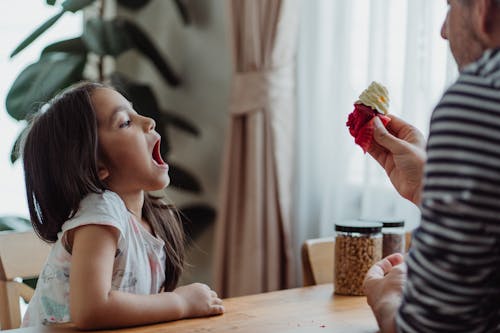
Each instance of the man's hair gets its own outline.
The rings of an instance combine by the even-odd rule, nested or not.
[[[463,4],[468,6],[472,4],[473,1],[471,0],[460,0]],[[500,0],[493,0],[493,4],[494,4],[500,7]]]

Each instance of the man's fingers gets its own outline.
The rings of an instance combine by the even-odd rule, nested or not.
[[[366,275],[365,281],[369,281],[369,280],[382,278],[395,266],[401,264],[404,260],[402,255],[398,253],[390,255],[383,259],[378,262],[369,269]]]
[[[364,280],[376,279],[384,277],[390,270],[392,267],[392,265],[390,261],[386,259],[383,259],[373,265],[368,271],[366,275],[366,279]]]
[[[410,124],[407,123],[399,117],[393,114],[387,114],[386,116],[390,118],[391,120],[387,126],[389,130],[392,130],[397,131],[402,128]]]
[[[406,142],[398,138],[389,132],[384,126],[379,118],[374,116],[373,121],[375,129],[374,132],[374,140],[380,145],[388,150],[392,153],[395,154],[406,151],[408,148]],[[389,124],[393,121],[391,120]]]
[[[398,265],[404,262],[404,258],[402,254],[398,253],[394,253],[386,257],[385,259],[389,260],[393,267],[394,266]]]

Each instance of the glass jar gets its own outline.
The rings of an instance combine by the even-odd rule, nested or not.
[[[405,229],[404,231],[405,222],[402,218],[386,217],[378,217],[373,219],[363,218],[359,220],[364,221],[378,222],[383,224],[382,232],[383,236],[382,258],[394,253],[398,253],[405,254]]]
[[[398,253],[405,254],[405,233],[404,228],[405,222],[401,219],[379,219],[378,221],[383,224],[382,232],[383,236],[383,245],[382,258],[394,253]]]
[[[368,269],[374,264],[381,259],[382,253],[382,223],[362,221],[361,220],[340,222],[335,224],[336,237],[335,238],[334,289],[336,294],[347,295],[364,295],[363,290],[363,282]]]

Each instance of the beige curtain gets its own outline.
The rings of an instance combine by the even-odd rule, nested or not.
[[[298,20],[298,5],[296,0],[228,0],[232,35],[234,68],[230,109],[230,125],[227,137],[221,188],[221,195],[215,239],[215,287],[217,292],[226,297],[257,293],[290,287],[293,283],[290,230],[290,217],[292,193],[291,182],[293,160],[295,91],[295,61]]]

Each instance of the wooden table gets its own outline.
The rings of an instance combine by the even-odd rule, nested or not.
[[[220,316],[204,318],[182,320],[173,322],[117,330],[123,333],[159,333],[163,332],[182,333],[188,332],[199,333],[222,333],[227,332],[236,333],[257,332],[261,333],[290,332],[330,332],[373,333],[378,331],[376,322],[367,303],[365,297],[354,297],[334,295],[332,284],[326,284],[317,286],[307,287],[226,299],[224,302],[226,313]],[[71,325],[63,327],[37,327],[20,329],[8,331],[14,333],[28,333],[43,332],[47,333],[60,332],[78,332]]]

